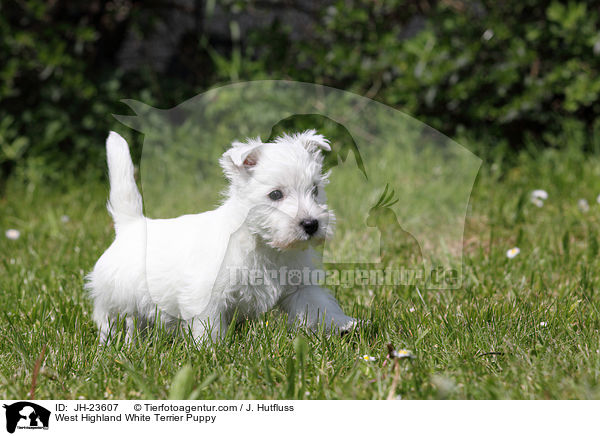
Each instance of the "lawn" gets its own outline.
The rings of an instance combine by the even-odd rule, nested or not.
[[[600,311],[598,245],[600,206],[595,200],[600,192],[600,159],[573,146],[560,149],[533,150],[487,156],[476,180],[468,210],[463,247],[463,287],[453,290],[431,290],[408,286],[352,286],[333,289],[344,310],[371,322],[345,337],[288,329],[282,316],[274,311],[259,319],[239,324],[222,342],[194,346],[189,337],[173,338],[157,327],[147,337],[128,347],[120,338],[107,347],[99,347],[96,328],[90,317],[92,306],[83,289],[84,276],[113,238],[112,224],[105,208],[107,183],[95,180],[68,183],[68,188],[10,180],[0,200],[0,398],[28,398],[38,359],[42,361],[35,388],[35,399],[161,399],[170,397],[208,399],[545,399],[600,398]],[[414,359],[390,360],[387,355],[390,342],[397,349],[409,349]],[[540,208],[529,200],[533,189],[545,189],[550,196]],[[20,237],[14,241],[5,237],[6,229],[19,229]],[[510,260],[505,253],[515,245],[521,253]],[[589,209],[578,200],[586,198]]]

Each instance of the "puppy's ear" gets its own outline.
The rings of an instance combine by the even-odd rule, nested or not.
[[[256,165],[258,158],[258,147],[262,144],[258,143],[253,143],[247,144],[243,143],[235,142],[232,148],[225,153],[224,156],[227,156],[236,167],[251,167]]]
[[[329,141],[322,135],[316,133],[316,130],[312,129],[303,132],[299,134],[295,137],[310,151],[315,151],[320,150],[331,151],[331,146],[330,148]]]
[[[221,165],[228,177],[253,167],[257,164],[259,155],[259,147],[263,144],[258,140],[252,140],[247,143],[235,142],[231,145],[233,146],[223,154],[220,160]]]

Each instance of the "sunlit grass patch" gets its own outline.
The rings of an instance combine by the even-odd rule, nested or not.
[[[287,328],[285,317],[274,311],[236,326],[222,342],[196,345],[188,335],[175,338],[158,326],[129,346],[120,336],[109,347],[99,347],[96,328],[91,319],[92,307],[83,290],[83,278],[113,238],[112,224],[105,209],[106,185],[96,182],[77,183],[61,191],[53,187],[37,186],[32,191],[13,181],[0,201],[0,396],[4,398],[28,398],[35,364],[46,345],[35,391],[36,398],[218,398],[393,399],[600,398],[600,311],[598,245],[600,206],[592,201],[600,191],[600,162],[596,156],[579,157],[574,151],[549,150],[537,156],[522,155],[514,166],[493,169],[491,164],[483,167],[473,191],[465,233],[463,286],[455,290],[434,290],[409,286],[338,285],[332,289],[345,311],[370,322],[344,337]],[[530,201],[531,192],[541,186],[550,193],[541,208]],[[580,198],[588,198],[589,210],[584,214],[576,204]],[[19,229],[20,237],[12,240],[4,235],[8,229]],[[521,252],[509,260],[506,251],[517,246]],[[398,251],[392,258],[399,262],[406,257]],[[390,357],[388,343],[399,355]]]

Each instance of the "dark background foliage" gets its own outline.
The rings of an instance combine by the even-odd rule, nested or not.
[[[592,148],[598,125],[600,82],[600,31],[598,27],[600,1],[559,1],[508,0],[504,1],[352,0],[317,1],[255,0],[244,1],[164,0],[134,1],[0,0],[0,178],[19,172],[26,177],[53,177],[102,167],[103,141],[108,129],[118,124],[109,114],[127,112],[121,98],[133,98],[158,107],[170,107],[217,84],[262,78],[289,79],[322,84],[357,92],[405,111],[445,133],[477,139],[487,147],[521,148],[529,144],[541,147],[560,147],[565,130],[580,136],[584,147]]]

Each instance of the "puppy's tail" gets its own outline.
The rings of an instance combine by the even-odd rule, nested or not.
[[[117,232],[119,225],[134,220],[143,218],[142,198],[137,188],[134,177],[134,169],[127,142],[120,135],[115,132],[111,131],[106,141],[107,162],[109,171],[110,189],[109,201],[107,205],[108,210],[113,218]]]

